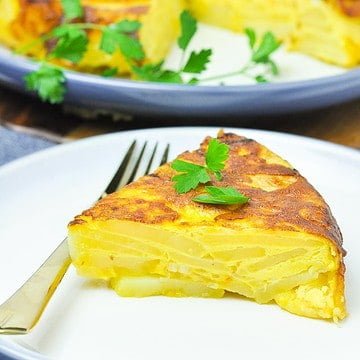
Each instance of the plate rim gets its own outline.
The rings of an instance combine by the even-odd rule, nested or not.
[[[120,136],[123,134],[128,134],[140,132],[146,132],[169,131],[177,130],[181,131],[200,130],[209,131],[220,130],[237,132],[241,135],[243,132],[247,137],[246,133],[253,133],[268,136],[280,136],[280,138],[284,138],[289,137],[301,142],[304,141],[319,149],[331,150],[337,154],[340,152],[345,156],[351,157],[360,162],[360,149],[354,148],[324,140],[319,139],[306,136],[277,131],[257,129],[253,128],[210,126],[181,126],[177,127],[165,126],[163,127],[153,127],[141,129],[135,129],[122,131],[118,131],[113,133],[97,135],[81,139],[73,140],[47,148],[11,161],[1,166],[0,167],[0,176],[7,172],[10,172],[18,167],[25,166],[29,163],[45,157],[54,153],[60,153],[69,148],[80,146],[85,146],[87,143],[95,141],[102,141],[102,139]]]
[[[128,135],[133,133],[135,138],[137,133],[147,133],[166,132],[170,131],[174,132],[178,130],[188,132],[194,130],[204,132],[204,137],[209,132],[213,132],[221,128],[217,126],[182,126],[180,127],[166,127],[138,129],[123,131],[95,136],[79,140],[72,141],[39,151],[12,161],[0,167],[0,178],[20,168],[28,166],[49,156],[60,156],[65,151],[73,151],[77,148],[85,147],[94,142],[101,142],[109,139]],[[303,144],[315,150],[323,150],[334,153],[338,156],[348,157],[353,161],[360,163],[360,151],[343,145],[336,144],[326,141],[298,135],[281,132],[245,128],[229,127],[224,127],[223,131],[235,131],[246,136],[254,136],[259,135],[271,138],[275,137],[277,140],[286,141],[290,138]],[[31,350],[24,347],[19,344],[7,339],[7,336],[0,336],[0,356],[5,355],[15,360],[19,359],[26,360],[49,360],[49,358],[43,354]]]
[[[198,130],[210,131],[223,129],[225,131],[237,131],[246,133],[246,132],[258,134],[285,137],[290,137],[296,140],[312,143],[313,146],[320,148],[326,148],[327,150],[330,148],[337,153],[341,152],[345,155],[360,161],[360,149],[350,147],[345,145],[334,143],[328,141],[301,135],[277,131],[257,129],[253,128],[210,126],[181,126],[177,127],[166,126],[162,127],[152,127],[141,129],[135,129],[122,131],[118,131],[113,133],[97,135],[86,138],[74,140],[71,140],[61,144],[55,144],[55,146],[37,151],[36,152],[11,161],[0,166],[0,176],[3,176],[4,173],[9,172],[18,167],[24,166],[39,158],[46,157],[48,152],[51,154],[61,152],[69,147],[78,146],[94,141],[101,141],[101,139],[108,137],[116,137],[122,134],[142,132],[171,131],[175,129],[182,131],[193,130],[193,129]]]
[[[49,357],[26,348],[21,346],[21,345],[13,342],[4,340],[0,338],[0,358],[2,358],[2,355],[8,356],[9,360],[50,360]]]

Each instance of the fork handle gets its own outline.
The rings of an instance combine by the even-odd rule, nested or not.
[[[67,244],[67,237],[62,242],[42,265],[7,301],[0,306],[0,334],[26,334],[35,326],[46,307],[49,301],[65,274],[71,262]]]

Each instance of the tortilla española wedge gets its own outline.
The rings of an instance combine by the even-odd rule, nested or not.
[[[232,186],[251,199],[248,203],[241,205],[207,205],[194,202],[192,198],[204,192],[203,185],[185,194],[178,194],[174,188],[173,176],[177,173],[171,167],[171,163],[164,165],[148,176],[143,177],[100,201],[96,205],[75,218],[69,225],[68,243],[73,263],[80,275],[91,278],[107,280],[119,295],[137,297],[156,295],[179,296],[222,297],[227,292],[239,294],[261,303],[276,302],[281,308],[301,316],[338,321],[346,316],[344,293],[344,264],[341,232],[328,206],[318,192],[287,162],[256,141],[232,134],[219,132],[218,138],[220,142],[228,145],[230,150],[221,182],[213,179],[215,186]],[[206,138],[198,150],[181,154],[178,159],[203,166],[210,138]]]

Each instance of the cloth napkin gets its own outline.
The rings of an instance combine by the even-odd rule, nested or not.
[[[0,166],[11,161],[16,159],[43,149],[45,149],[55,145],[55,143],[38,137],[20,133],[10,130],[0,126]]]

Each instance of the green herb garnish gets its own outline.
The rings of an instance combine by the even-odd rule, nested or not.
[[[129,20],[125,19],[110,26],[120,33],[131,34],[136,32],[140,29],[142,25],[139,21],[135,20]]]
[[[229,157],[229,146],[225,144],[220,142],[216,139],[211,139],[205,156],[207,168],[215,174],[217,180],[221,180],[222,178],[220,171],[224,169],[225,163]]]
[[[112,68],[108,68],[102,71],[101,76],[106,77],[111,77],[115,76],[118,72],[118,68],[114,67]]]
[[[177,42],[182,52],[180,67],[178,71],[166,69],[163,68],[163,62],[156,64],[146,64],[142,66],[133,66],[133,70],[139,80],[158,82],[175,83],[181,84],[186,82],[184,79],[184,74],[188,73],[195,74],[200,74],[207,69],[206,68],[211,59],[212,53],[212,49],[205,49],[198,52],[192,51],[186,61],[187,54],[187,50],[191,41],[196,33],[197,29],[197,21],[188,10],[184,10],[180,16],[181,32]],[[198,79],[194,78],[188,83],[193,84],[198,84]]]
[[[80,0],[61,0],[61,4],[64,12],[64,16],[67,21],[69,21],[74,19],[83,17],[84,13]]]
[[[220,142],[216,139],[210,139],[207,151],[205,155],[205,165],[200,165],[180,160],[176,160],[172,163],[171,167],[175,170],[180,173],[171,179],[175,182],[174,187],[177,193],[183,194],[195,189],[201,184],[208,184],[212,179],[211,175],[214,175],[218,181],[222,181],[222,176],[221,172],[225,167],[225,163],[229,157],[229,151],[230,149],[228,145]],[[194,202],[217,205],[226,205],[243,204],[247,203],[250,199],[232,187],[205,186],[206,194],[202,194],[193,198]]]
[[[250,199],[244,195],[239,192],[239,191],[232,187],[224,187],[206,186],[205,189],[207,194],[200,195],[194,198],[193,197],[193,201],[200,203],[208,204],[221,205],[228,205],[243,204],[247,203]]]
[[[246,28],[245,31],[246,36],[248,37],[249,45],[251,49],[254,49],[256,43],[256,39],[257,37],[255,32],[254,29],[250,28]]]
[[[208,64],[212,55],[212,50],[210,49],[205,49],[207,50],[202,50],[199,52],[194,52],[196,51],[191,52],[190,56],[187,62],[184,67],[183,66],[182,72],[186,73],[199,74],[206,70]]]
[[[47,101],[53,104],[62,102],[64,98],[65,90],[65,84],[66,80],[62,71],[55,67],[47,64],[43,64],[37,71],[32,72],[25,76],[26,87],[32,91],[37,91],[40,97],[43,101]]]
[[[205,166],[198,165],[180,160],[176,160],[172,163],[171,167],[175,170],[181,173],[181,174],[174,176],[172,179],[175,183],[174,187],[177,192],[181,194],[186,193],[196,188],[201,184],[205,184],[209,182],[211,178]]]
[[[182,52],[179,74],[181,78],[181,82],[185,82],[183,78],[183,73],[200,74],[207,69],[207,65],[211,59],[212,53],[212,49],[204,49],[200,51],[192,51],[188,57],[189,58],[185,61],[187,54],[187,50],[192,40],[196,33],[198,28],[197,21],[189,11],[185,10],[180,16],[181,30],[181,34],[178,40],[178,44]],[[198,78],[193,78],[189,83],[194,84],[198,82]]]
[[[118,48],[128,61],[137,60],[135,61],[143,60],[145,56],[142,46],[139,40],[131,35],[140,29],[141,25],[138,21],[123,20],[121,22],[107,26],[102,29],[102,37],[100,45],[100,49],[109,54],[113,54]]]
[[[48,56],[52,57],[68,60],[74,63],[78,63],[83,57],[87,49],[88,42],[88,38],[86,32],[76,26],[70,24],[66,24],[58,27],[53,30],[53,35],[56,40],[57,38],[57,43],[55,47]]]
[[[170,70],[162,70],[163,62],[156,64],[146,64],[142,66],[132,66],[133,71],[137,76],[141,80],[154,82],[173,83],[182,83],[183,81],[182,77],[178,72]]]
[[[186,51],[192,39],[196,33],[197,31],[197,21],[192,15],[189,11],[183,11],[180,17],[181,29],[181,34],[179,38],[178,39],[178,45],[181,50]]]
[[[174,176],[172,180],[175,182],[175,190],[179,193],[186,193],[194,189],[199,185],[208,183],[211,179],[211,174],[214,174],[219,181],[222,177],[220,171],[224,169],[225,163],[229,156],[229,146],[220,142],[216,139],[211,139],[209,143],[205,159],[206,165],[204,166],[191,163],[180,160],[176,160],[172,163],[171,167],[175,170],[181,173],[181,174]]]
[[[266,32],[259,41],[253,29],[249,28],[244,31],[248,38],[249,46],[251,50],[251,57],[247,63],[240,69],[236,71],[215,76],[204,79],[200,79],[200,82],[219,80],[235,76],[242,75],[252,79],[258,83],[265,83],[269,82],[269,75],[278,75],[279,71],[278,67],[274,61],[270,57],[277,51],[281,44],[271,32]]]

